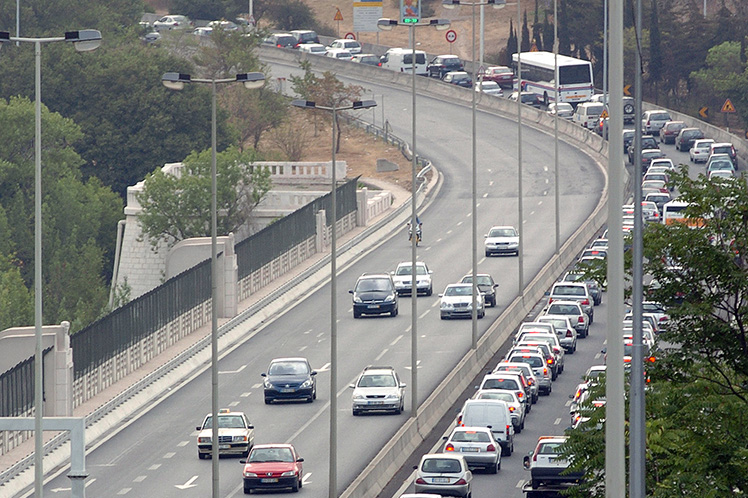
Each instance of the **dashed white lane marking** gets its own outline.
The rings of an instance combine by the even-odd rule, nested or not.
[[[417,360],[416,364],[416,368],[421,368],[420,366],[421,360]],[[409,364],[409,366],[406,366],[405,369],[410,370],[412,370],[412,368]]]
[[[161,464],[160,463],[158,464],[154,464],[149,467],[148,470],[158,470],[160,468]]]
[[[515,487],[518,488],[522,488],[526,482],[523,480],[518,481],[518,482]]]
[[[323,336],[324,336],[325,333],[323,332],[321,332],[317,334],[316,337],[319,338]]]
[[[458,221],[456,225],[458,226],[462,225],[463,221]],[[468,216],[469,218],[470,214],[469,212],[467,216]]]
[[[436,240],[436,243],[438,243],[442,241],[442,239],[440,238]]]
[[[307,349],[308,346],[307,347],[306,345],[301,347],[300,346],[299,351],[305,351],[303,350]]]
[[[327,362],[329,363],[324,364],[321,368],[317,369],[318,372],[322,372],[330,370],[331,364],[331,363]]]
[[[566,407],[570,406],[572,404],[572,400],[568,400],[565,404]]]
[[[419,319],[421,319],[425,317],[425,316],[432,310],[428,309],[422,313],[419,317]]]
[[[596,355],[594,357],[596,360],[600,358],[602,354],[603,353],[596,353]]]
[[[447,235],[451,234],[452,232],[451,228],[450,230],[447,231]]]
[[[489,197],[488,196],[488,193],[484,193],[482,197],[485,198]]]
[[[169,452],[165,454],[164,454],[162,458],[167,459],[169,459],[173,457],[177,453],[173,452]]]
[[[177,444],[178,447],[182,447],[186,446],[191,442],[187,441],[182,441]]]
[[[228,404],[229,407],[234,407],[239,405],[239,401],[233,401]]]
[[[132,488],[123,488],[116,493],[119,495],[124,495],[130,492]]]
[[[133,479],[133,482],[142,482],[148,477],[145,475],[140,475]]]
[[[314,330],[312,329],[308,329],[310,330],[306,330],[306,331],[302,333],[304,334],[308,334],[312,332]]]
[[[546,185],[547,184],[549,184],[549,180],[547,177],[545,180]]]
[[[233,374],[242,372],[247,366],[246,364],[241,366],[238,369],[229,371],[220,371],[217,373],[222,374]]]
[[[251,392],[245,392],[241,394],[240,393],[240,397],[244,397],[242,398],[249,397],[251,394]]]
[[[530,214],[531,216],[535,214],[535,211],[531,211]]]
[[[390,346],[394,346],[398,341],[404,337],[402,334],[401,334],[393,340],[390,344]]]
[[[544,166],[543,168],[545,172],[549,172],[547,171],[549,170],[547,166]]]
[[[543,202],[541,199],[538,203],[538,207],[539,206],[543,204]]]
[[[561,418],[557,418],[554,422],[554,425],[558,425],[560,424],[562,419]]]
[[[374,362],[378,361],[385,355],[388,350],[386,347],[375,359]]]

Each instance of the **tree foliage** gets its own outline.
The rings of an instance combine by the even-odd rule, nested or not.
[[[200,152],[194,152],[184,160],[184,169],[179,175],[165,174],[160,167],[146,177],[143,191],[137,196],[143,211],[138,218],[143,233],[155,248],[161,241],[170,246],[186,238],[210,236],[211,210],[211,150]],[[216,162],[217,178],[217,235],[224,235],[235,231],[246,223],[253,210],[271,188],[270,171],[265,168],[249,168],[255,158],[253,154],[241,152],[235,146],[217,154]]]

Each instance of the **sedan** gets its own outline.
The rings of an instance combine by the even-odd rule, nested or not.
[[[270,404],[274,401],[281,400],[304,399],[310,403],[316,398],[316,378],[317,372],[312,369],[307,359],[298,357],[290,358],[276,358],[271,361],[266,373],[260,374],[264,379],[264,399],[266,404]]]
[[[441,299],[440,308],[440,315],[441,319],[446,319],[456,317],[463,317],[470,318],[472,315],[472,303],[473,297],[472,288],[472,284],[449,284],[446,288],[443,294],[438,295]],[[483,318],[485,314],[484,302],[483,295],[479,292],[476,297],[477,307],[477,318]]]
[[[495,82],[491,81],[482,81],[477,83],[475,87],[475,91],[478,92],[499,97],[503,97],[503,91],[499,84]]]
[[[254,490],[264,490],[290,488],[294,492],[298,492],[303,485],[303,468],[302,463],[304,459],[299,456],[292,444],[258,444],[252,449],[247,460],[240,460],[244,464],[243,475],[243,489],[245,494],[249,494]]]
[[[159,19],[153,23],[153,28],[157,31],[166,31],[182,29],[187,29],[191,27],[193,23],[186,16],[180,15],[168,15]]]
[[[540,108],[543,104],[542,100],[540,96],[532,92],[526,92],[522,91],[521,94],[521,102],[528,105],[532,106],[536,108]],[[509,99],[516,102],[518,98],[516,91],[509,95]]]
[[[477,274],[476,277],[478,289],[483,296],[487,306],[496,307],[496,288],[498,288],[499,284],[495,283],[490,274]],[[460,283],[468,284],[472,284],[472,274],[463,277]]]
[[[397,265],[396,269],[392,274],[392,278],[398,295],[408,294],[412,294],[412,262],[402,262]],[[432,272],[427,266],[425,262],[419,261],[416,264],[416,294],[423,294],[427,296],[431,296],[433,292],[432,276]]]
[[[557,103],[548,103],[547,113],[553,116],[558,115],[558,117],[567,119],[571,120],[573,115],[574,110],[571,104],[565,102]]]
[[[444,437],[445,442],[444,453],[454,452],[463,456],[470,468],[480,467],[487,470],[489,473],[494,474],[500,469],[501,463],[501,448],[499,444],[495,439],[490,429],[486,427],[455,427],[450,435]]]
[[[472,474],[463,455],[451,453],[442,453],[440,454],[427,454],[422,456],[419,465],[415,467],[416,472],[415,487],[416,493],[435,493],[441,495],[459,496],[465,498],[470,497],[472,488]]]
[[[666,157],[665,153],[658,149],[647,149],[642,151],[642,157],[641,162],[643,171],[646,171],[650,163],[653,159]]]
[[[516,229],[511,226],[493,226],[485,236],[485,255],[488,257],[494,254],[510,254],[519,255],[519,235]]]
[[[570,354],[574,354],[577,347],[577,331],[573,326],[568,316],[562,315],[545,315],[537,318],[538,321],[543,322],[550,323],[554,326],[560,345]]]
[[[467,88],[470,88],[472,85],[472,80],[470,76],[467,72],[463,71],[452,71],[445,74],[443,78],[444,82],[456,85]]]

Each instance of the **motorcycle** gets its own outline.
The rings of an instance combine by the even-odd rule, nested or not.
[[[418,246],[422,239],[422,230],[420,224],[416,229],[416,246]],[[408,224],[408,236],[409,236],[408,240],[412,242],[412,228],[410,224]]]

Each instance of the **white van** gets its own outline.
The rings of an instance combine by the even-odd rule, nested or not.
[[[578,105],[573,114],[572,121],[588,129],[594,129],[605,107],[603,103],[591,102],[586,102]]]
[[[501,400],[489,399],[467,399],[457,419],[457,426],[489,427],[495,438],[502,447],[502,456],[510,456],[514,450],[514,427],[507,403]]]
[[[390,48],[380,59],[380,67],[399,72],[412,73],[413,62],[412,57],[413,53],[411,49],[399,48]],[[427,61],[425,52],[420,50],[416,50],[415,70],[417,75],[427,75]]]

